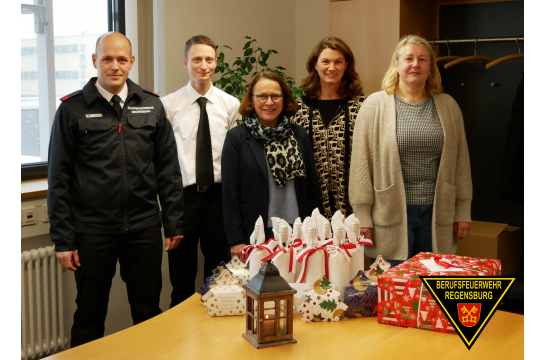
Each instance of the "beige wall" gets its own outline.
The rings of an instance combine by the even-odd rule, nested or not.
[[[272,3],[267,0],[210,0],[205,3],[191,0],[164,0],[165,28],[165,92],[170,93],[186,85],[189,80],[187,72],[183,65],[184,51],[185,42],[192,36],[202,34],[211,37],[217,45],[229,45],[233,50],[225,49],[227,63],[232,63],[236,57],[242,55],[242,48],[246,40],[243,36],[250,36],[257,39],[257,45],[265,50],[272,49],[277,50],[280,54],[271,56],[268,62],[271,67],[279,65],[287,68],[287,74],[294,76],[295,52],[295,2],[291,0],[278,0]]]
[[[296,0],[296,7],[295,36],[296,37],[295,62],[295,75],[296,83],[300,85],[301,81],[308,75],[306,68],[306,62],[311,51],[316,43],[329,35],[329,0]]]
[[[203,34],[209,36],[219,45],[228,45],[234,50],[224,49],[227,62],[231,64],[240,53],[245,42],[244,36],[250,36],[257,39],[257,45],[265,50],[274,49],[280,53],[269,58],[269,65],[273,67],[280,65],[286,68],[286,73],[294,78],[298,84],[306,74],[305,64],[309,53],[316,42],[329,34],[329,0],[279,0],[272,3],[267,0],[208,0],[207,11],[203,11],[203,3],[187,0],[164,0],[165,28],[165,61],[164,65],[166,93],[170,93],[187,84],[189,78],[183,63],[185,41],[194,35]]]
[[[359,74],[362,83],[364,94],[368,95],[381,89],[382,78],[387,70],[393,52],[399,40],[400,29],[399,25],[400,13],[400,0],[355,0],[353,1],[340,1],[330,3],[330,34],[341,38],[352,48],[356,61],[356,70]]]

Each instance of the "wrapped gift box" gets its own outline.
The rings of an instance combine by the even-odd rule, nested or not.
[[[481,259],[452,255],[443,255],[426,252],[422,252],[405,262],[378,275],[378,301],[377,318],[380,323],[438,331],[438,332],[455,333],[454,329],[418,276],[428,275],[441,276],[501,276],[501,260]],[[454,261],[460,265],[462,271],[453,272],[445,271],[437,271],[432,273],[421,261],[432,260],[436,255]]]
[[[313,287],[305,293],[306,297],[302,304],[298,306],[298,310],[302,315],[302,320],[309,322],[319,322],[323,321],[328,322],[333,322],[342,320],[347,307],[339,298],[340,293],[332,288],[331,282],[321,273],[314,283]]]
[[[207,315],[212,316],[240,316],[245,315],[246,293],[239,281],[226,267],[218,266],[214,272],[214,278],[198,290],[202,295],[201,299],[203,306],[207,308]],[[202,293],[207,288],[208,289],[203,295]]]
[[[345,289],[345,293],[344,302],[348,307],[344,315],[349,318],[366,317],[372,317],[377,316],[377,284],[365,276],[364,271],[360,269],[355,278],[350,281],[350,286]]]
[[[312,289],[313,285],[314,284],[302,283],[289,283],[289,286],[294,289],[297,290],[297,293],[293,295],[293,301],[294,307],[293,312],[294,314],[301,313],[299,310],[299,306],[305,302],[306,298],[306,292]]]
[[[210,290],[211,286],[216,285],[216,282],[219,277],[223,274],[224,270],[230,271],[227,267],[225,263],[222,261],[217,265],[219,266],[212,270],[212,275],[206,278],[204,283],[196,292],[200,294],[201,296],[201,301],[205,302],[202,299],[202,295],[206,294]]]
[[[230,271],[236,279],[238,279],[241,285],[245,285],[249,282],[250,278],[250,271],[246,266],[244,262],[240,261],[238,257],[235,256],[225,265]]]

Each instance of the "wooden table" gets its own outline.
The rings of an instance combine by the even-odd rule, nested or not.
[[[198,294],[196,294],[179,305],[145,322],[87,344],[50,356],[48,360],[127,359],[238,359],[276,359],[280,360],[295,359],[392,359],[455,359],[459,360],[478,359],[524,359],[524,316],[498,310],[469,352],[458,335],[379,324],[376,318],[343,319],[339,322],[306,323],[295,313],[294,334],[297,344],[261,349],[256,349],[242,337],[245,327],[244,316],[224,317],[208,317]]]

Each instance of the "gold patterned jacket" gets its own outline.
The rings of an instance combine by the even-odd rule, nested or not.
[[[322,204],[322,214],[330,220],[335,210],[341,210],[345,217],[353,213],[348,200],[348,190],[349,168],[352,151],[352,139],[355,122],[358,112],[366,97],[363,94],[358,97],[349,99],[347,106],[349,115],[348,144],[348,155],[346,155],[345,142],[345,107],[341,110],[329,124],[327,128],[325,127],[318,109],[314,107],[312,117],[312,140],[315,164],[318,175]],[[305,128],[309,134],[309,107],[300,97],[297,101],[299,108],[298,113],[291,118],[292,122]],[[330,189],[336,204],[330,204],[329,191]],[[345,161],[349,161],[347,165],[345,172]]]

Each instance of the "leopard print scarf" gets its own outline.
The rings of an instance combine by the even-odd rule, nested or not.
[[[246,118],[245,125],[250,129],[253,136],[262,143],[265,148],[267,160],[276,184],[280,187],[284,187],[286,181],[290,180],[296,177],[305,177],[306,175],[303,158],[289,120],[287,116],[281,116],[278,120],[277,128],[263,127],[255,115]]]

